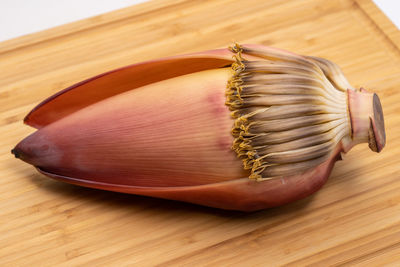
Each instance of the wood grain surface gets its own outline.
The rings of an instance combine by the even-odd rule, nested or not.
[[[301,0],[195,1],[174,0],[150,2],[4,42],[0,46],[0,266],[166,266],[367,266],[400,265],[400,34],[393,24],[368,0]],[[249,214],[224,211],[176,202],[83,188],[54,181],[39,174],[33,167],[13,158],[10,151],[17,142],[34,130],[22,124],[22,120],[29,110],[46,97],[74,83],[97,74],[132,63],[164,56],[229,46],[233,42],[262,44],[283,48],[302,54],[325,57],[339,64],[352,84],[357,87],[362,86],[378,93],[381,99],[386,121],[387,145],[380,154],[371,152],[366,144],[358,146],[346,155],[343,161],[337,163],[328,182],[319,192],[304,200],[282,207]]]

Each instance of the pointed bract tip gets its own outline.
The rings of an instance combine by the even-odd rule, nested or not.
[[[20,158],[20,152],[15,148],[14,147],[11,151],[11,152],[15,157],[16,158]]]

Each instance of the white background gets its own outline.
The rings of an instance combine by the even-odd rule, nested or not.
[[[149,0],[0,0],[0,42],[6,40],[50,28],[67,23],[90,17],[121,8],[147,1]],[[373,0],[389,18],[400,28],[400,0]]]
[[[373,0],[378,7],[385,13],[387,17],[389,17],[392,22],[396,25],[399,30],[400,28],[400,1],[398,0]]]
[[[148,0],[0,0],[0,41],[2,41],[43,30],[71,22],[94,16],[104,13],[147,1]]]

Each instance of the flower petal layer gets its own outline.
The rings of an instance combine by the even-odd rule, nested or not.
[[[111,97],[75,112],[40,129],[19,143],[14,152],[23,160],[47,172],[82,179],[90,179],[94,182],[111,183],[133,186],[181,186],[205,184],[240,178],[249,176],[248,172],[243,170],[241,161],[231,149],[233,138],[231,131],[233,120],[225,103],[226,82],[230,75],[230,68],[224,68],[193,73],[154,83]]]

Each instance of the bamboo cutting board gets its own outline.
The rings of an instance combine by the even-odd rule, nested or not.
[[[280,0],[216,1],[162,0],[142,4],[45,31],[0,43],[0,266],[151,266],[155,265],[228,266],[381,266],[385,264],[400,265],[400,42],[400,33],[370,0]],[[341,66],[351,83],[356,87],[362,86],[380,94],[385,115],[387,134],[387,145],[381,154],[372,153],[364,143],[346,155],[345,160],[337,163],[328,182],[319,192],[304,200],[282,207],[249,214],[224,211],[181,203],[83,188],[54,181],[37,173],[34,168],[12,157],[10,151],[17,142],[34,130],[22,124],[23,116],[40,101],[63,88],[89,77],[122,66],[158,57],[229,46],[232,42],[256,43],[284,48],[301,54],[320,56],[333,60]]]

